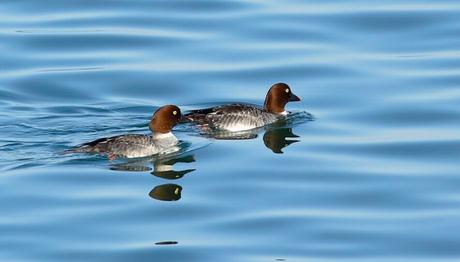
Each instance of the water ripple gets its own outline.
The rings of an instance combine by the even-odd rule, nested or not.
[[[4,0],[0,4],[0,73],[0,193],[0,261],[44,260],[131,261],[456,261],[460,258],[458,175],[459,126],[460,3],[451,0],[406,2],[348,1],[213,1],[209,0],[61,1]],[[293,121],[261,130],[247,139],[233,140],[207,139],[188,126],[180,125],[173,129],[184,145],[180,154],[129,161],[110,161],[100,156],[59,154],[72,146],[101,137],[130,133],[149,133],[147,124],[155,109],[164,104],[178,104],[183,111],[234,101],[262,104],[269,85],[285,81],[303,101],[289,104],[286,109],[294,113]]]

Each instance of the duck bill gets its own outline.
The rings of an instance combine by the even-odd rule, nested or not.
[[[291,94],[289,101],[291,102],[298,101],[302,100],[299,98],[299,97],[292,93]]]

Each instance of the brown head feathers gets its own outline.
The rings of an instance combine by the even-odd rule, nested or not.
[[[283,83],[279,83],[272,85],[267,94],[264,104],[264,110],[271,113],[279,114],[285,111],[285,106],[288,102],[293,101],[300,101],[299,97],[292,93],[291,88],[287,84]]]
[[[176,124],[180,121],[181,117],[181,111],[177,106],[173,105],[165,105],[167,106],[160,107],[154,114],[150,122],[149,126],[151,131],[155,133],[163,133],[161,134],[169,133]]]

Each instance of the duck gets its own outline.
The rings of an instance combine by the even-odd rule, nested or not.
[[[163,154],[175,152],[179,150],[178,145],[179,141],[172,132],[172,128],[180,121],[182,116],[179,108],[175,105],[165,105],[156,110],[149,124],[149,127],[152,133],[148,135],[142,134],[127,134],[102,138],[82,144],[72,149],[67,151],[67,153],[96,153],[108,156],[109,160],[113,160],[119,157],[128,158],[137,158],[150,156],[158,154]]]
[[[285,83],[276,83],[271,86],[266,95],[263,107],[262,108],[252,104],[236,103],[221,105],[209,108],[192,110],[185,114],[183,118],[185,122],[190,122],[197,125],[204,131],[221,131],[238,132],[262,127],[277,121],[283,116],[288,114],[285,108],[287,102],[300,101],[300,98],[292,92],[291,88]]]

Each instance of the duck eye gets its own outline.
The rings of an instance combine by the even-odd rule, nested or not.
[[[286,88],[285,91],[287,93],[291,92],[290,91],[289,88]]]
[[[177,115],[177,111],[175,110],[171,113],[173,113],[173,115]]]

